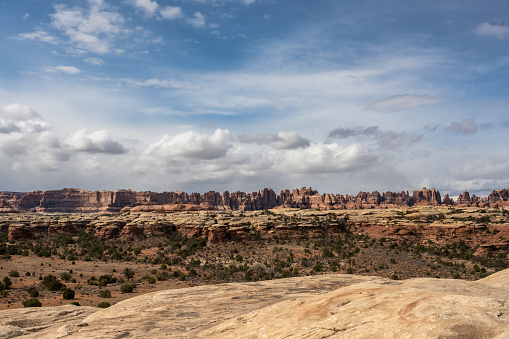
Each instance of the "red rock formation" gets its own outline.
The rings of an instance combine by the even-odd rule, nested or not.
[[[446,195],[443,202],[439,193],[435,188],[429,189],[414,190],[412,195],[403,191],[399,193],[389,192],[380,193],[376,191],[370,192],[360,192],[356,195],[321,194],[310,188],[302,187],[301,189],[283,190],[277,196],[272,189],[265,188],[261,191],[248,193],[238,191],[231,193],[227,191],[221,194],[214,191],[210,191],[203,194],[197,193],[188,194],[180,191],[159,193],[150,191],[138,192],[129,190],[105,191],[86,191],[71,188],[49,191],[36,191],[28,193],[22,193],[0,192],[0,212],[10,213],[17,210],[25,212],[62,212],[66,213],[77,212],[119,212],[127,206],[136,207],[138,211],[157,211],[166,212],[188,208],[194,209],[237,210],[249,211],[276,208],[313,208],[322,210],[335,209],[382,208],[392,208],[404,206],[421,205],[475,206],[484,207],[509,206],[509,189],[505,189],[493,191],[487,198],[480,198],[465,192],[461,194],[456,202],[451,199]],[[149,207],[147,206],[159,206],[170,205],[174,207]],[[177,208],[175,204],[190,204],[181,206]]]

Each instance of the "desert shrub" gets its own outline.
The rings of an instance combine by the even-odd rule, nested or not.
[[[101,302],[98,305],[99,308],[107,308],[111,306],[112,305],[108,302],[103,302],[105,301]]]
[[[69,288],[65,288],[63,292],[63,299],[68,300],[70,300],[74,299],[75,295],[75,291]]]
[[[121,293],[132,293],[134,289],[137,286],[133,283],[126,283],[122,285],[121,284],[120,289]]]
[[[0,290],[5,290],[10,289],[10,287],[12,284],[12,282],[8,276],[4,277],[3,282],[0,282]]]
[[[150,277],[147,279],[149,284],[153,284],[156,283],[156,278],[152,277]]]
[[[32,286],[27,289],[27,291],[32,299],[33,298],[34,298],[39,296],[39,292],[38,292],[37,288],[36,288]]]
[[[60,274],[60,277],[63,281],[68,282],[69,282],[72,277],[71,276],[68,272],[64,272]]]
[[[71,303],[71,305],[80,306],[82,305],[78,304],[80,303],[75,301]]]
[[[94,276],[93,276],[91,277],[87,280],[87,283],[90,285],[98,286],[99,284],[96,277]]]
[[[30,299],[24,300],[22,303],[25,308],[28,307],[41,307],[42,305],[38,298],[31,298]]]
[[[101,287],[106,286],[111,283],[116,283],[117,281],[116,277],[114,277],[110,274],[108,275],[103,275],[99,277],[99,280],[98,285]]]
[[[101,291],[100,290],[99,297],[104,298],[111,298],[111,291],[106,289]]]
[[[59,279],[54,276],[50,274],[43,278],[43,285],[50,291],[58,291],[65,287],[65,286]]]
[[[124,275],[127,280],[129,280],[134,277],[135,273],[135,271],[130,268],[128,268],[126,267],[123,272]]]
[[[11,270],[8,275],[11,277],[19,277],[20,275],[18,271],[16,270]]]

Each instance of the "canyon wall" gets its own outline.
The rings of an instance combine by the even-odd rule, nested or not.
[[[200,206],[204,209],[249,211],[276,208],[311,208],[324,210],[333,209],[386,208],[394,208],[408,206],[443,205],[459,207],[496,207],[509,206],[509,189],[494,190],[488,197],[481,198],[464,191],[455,202],[447,195],[442,199],[439,191],[434,188],[429,189],[413,190],[412,195],[408,191],[396,192],[360,192],[356,195],[326,194],[321,194],[310,188],[304,187],[300,189],[282,190],[278,196],[272,189],[266,188],[257,192],[247,193],[238,191],[231,193],[227,191],[222,193],[211,191],[205,193],[165,192],[160,193],[148,191],[137,192],[130,190],[104,191],[87,191],[71,188],[67,188],[59,190],[37,191],[27,193],[7,192],[0,192],[0,212],[60,212],[64,213],[81,212],[115,212],[126,211],[133,207],[143,205],[147,206],[146,210],[150,210],[149,206],[164,205],[187,204]],[[169,208],[166,210],[187,210],[182,208]]]

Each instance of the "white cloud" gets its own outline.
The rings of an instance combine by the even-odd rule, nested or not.
[[[351,137],[362,136],[374,138],[377,142],[380,149],[393,151],[403,149],[422,140],[423,136],[422,134],[417,134],[404,132],[386,131],[380,130],[379,126],[372,126],[365,128],[358,126],[351,128],[344,128],[340,127],[333,130],[328,134],[329,138],[345,139]]]
[[[36,119],[41,119],[41,117],[36,111],[32,109],[28,106],[17,103],[13,103],[2,107],[0,107],[0,118],[8,120],[21,121]]]
[[[504,25],[506,24],[502,23],[483,23],[475,29],[475,33],[481,36],[485,36],[497,38],[501,39],[505,39],[509,37],[509,28]]]
[[[90,64],[97,66],[101,66],[105,64],[105,61],[102,59],[95,57],[87,57],[89,58],[85,58],[84,61]]]
[[[55,67],[50,67],[45,69],[46,72],[62,72],[70,74],[77,74],[81,72],[79,69],[73,66],[59,66]]]
[[[380,111],[386,111],[388,112],[404,110],[425,105],[434,104],[445,100],[447,98],[427,95],[407,94],[402,95],[397,95],[382,99],[376,101],[372,103],[370,107],[375,110]]]
[[[55,28],[61,31],[70,39],[70,43],[79,49],[100,54],[105,54],[112,51],[112,45],[116,37],[125,32],[122,27],[124,20],[120,13],[105,10],[106,6],[102,0],[89,0],[88,2],[90,7],[87,11],[80,7],[74,7],[70,8],[62,4],[55,5],[55,13],[50,15],[52,21],[51,25]]]
[[[192,18],[187,19],[187,22],[193,26],[196,27],[204,27],[205,25],[205,20],[206,22],[204,15],[200,12],[195,12],[194,17]]]
[[[155,79],[139,80],[131,79],[127,79],[119,79],[124,83],[133,87],[148,87],[171,88],[189,88],[191,85],[172,79],[167,80]]]
[[[157,2],[156,1],[148,0],[131,0],[131,4],[137,8],[143,10],[146,14],[150,16],[154,15],[159,6]]]
[[[161,18],[168,20],[173,20],[184,17],[183,16],[182,10],[180,7],[174,6],[166,6],[162,8],[161,8],[159,12]]]
[[[344,147],[334,143],[330,144],[316,143],[312,143],[309,147],[285,152],[281,154],[282,158],[279,159],[279,164],[286,173],[305,173],[309,174],[328,173],[336,173],[349,172],[366,166],[370,166],[377,161],[377,157],[372,153],[357,143]]]
[[[105,130],[95,131],[88,135],[86,129],[82,129],[66,138],[65,142],[68,147],[73,150],[82,152],[93,153],[122,154],[128,152],[121,143],[112,139],[110,131]]]
[[[470,134],[473,134],[477,132],[478,126],[474,119],[470,118],[468,118],[461,121],[452,122],[448,128],[456,133]]]
[[[255,2],[257,0],[241,0],[242,3],[246,5],[249,5]]]
[[[44,42],[52,44],[58,44],[58,41],[59,42],[57,38],[51,35],[46,32],[40,30],[35,32],[29,33],[24,33],[17,35],[17,38],[21,40],[35,40]]]
[[[451,174],[456,178],[460,180],[489,179],[489,180],[506,179],[509,177],[509,161],[498,158],[496,159],[484,156],[477,156],[475,157],[468,157],[464,159],[451,169]]]
[[[147,149],[145,153],[150,156],[168,160],[181,159],[196,159],[209,160],[224,157],[227,151],[230,147],[231,135],[228,130],[217,129],[212,135],[200,134],[194,131],[185,132],[172,137],[164,135],[162,139],[157,142],[150,145]]]
[[[276,149],[280,150],[289,149],[304,148],[309,146],[310,144],[309,140],[300,136],[297,132],[293,131],[290,132],[282,131],[276,134],[269,133],[253,134],[245,134],[238,136],[239,141],[245,143],[249,143],[264,144],[269,145]]]

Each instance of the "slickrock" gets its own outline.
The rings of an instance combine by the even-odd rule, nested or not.
[[[150,293],[120,302],[107,309],[68,306],[0,311],[0,335],[6,338],[146,338],[150,337],[167,338],[390,338],[507,338],[509,334],[509,270],[504,270],[484,279],[473,282],[443,279],[423,278],[400,281],[381,278],[334,274],[292,278],[252,283],[236,283],[195,287]]]

